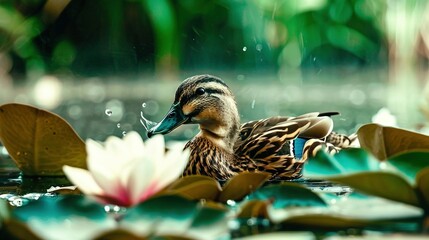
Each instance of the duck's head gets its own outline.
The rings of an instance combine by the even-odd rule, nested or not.
[[[148,135],[149,137],[155,134],[166,134],[183,124],[199,124],[202,132],[212,136],[221,138],[230,137],[231,131],[236,131],[239,124],[239,119],[236,105],[233,94],[227,85],[219,78],[209,75],[198,75],[186,79],[181,84],[176,91],[174,102],[163,120],[149,130]]]

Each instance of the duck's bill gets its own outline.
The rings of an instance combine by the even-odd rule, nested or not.
[[[188,121],[188,117],[184,115],[181,109],[180,108],[179,104],[173,104],[169,111],[162,121],[160,122],[149,130],[147,134],[149,138],[150,137],[156,134],[167,134],[182,124],[183,124]]]

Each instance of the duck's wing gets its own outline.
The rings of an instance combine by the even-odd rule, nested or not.
[[[237,156],[246,156],[252,159],[262,159],[267,157],[280,151],[283,146],[289,140],[295,139],[298,135],[310,126],[311,122],[302,120],[298,121],[290,121],[292,120],[281,121],[280,117],[273,117],[275,118],[270,118],[243,124],[239,138],[235,143],[234,147],[234,151]]]
[[[246,159],[252,159],[262,163],[278,164],[274,162],[283,160],[290,163],[288,159],[302,159],[310,149],[307,141],[311,139],[321,139],[325,138],[331,133],[333,126],[332,119],[326,116],[320,117],[316,114],[308,114],[304,117],[274,117],[251,122],[243,124],[238,138],[234,146],[234,151],[237,156]],[[305,147],[309,148],[306,151]]]
[[[244,148],[243,146],[251,144],[255,144],[255,140],[262,138],[264,142],[267,137],[273,141],[277,141],[276,139],[272,139],[273,136],[277,137],[285,135],[289,136],[286,140],[294,139],[297,136],[308,139],[313,138],[321,139],[327,137],[332,132],[333,126],[333,122],[329,117],[327,117],[338,113],[324,113],[312,112],[314,113],[309,113],[295,117],[273,117],[244,123],[241,127],[238,139],[235,141],[234,150],[236,151]],[[297,132],[298,135],[290,134]],[[268,137],[266,133],[270,133]],[[296,126],[292,125],[296,124]]]

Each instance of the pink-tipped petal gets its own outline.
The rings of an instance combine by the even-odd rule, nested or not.
[[[157,179],[154,179],[155,168],[154,164],[150,161],[140,161],[130,170],[128,182],[127,186],[131,195],[132,203],[137,204],[142,197],[141,196],[150,194],[147,191],[153,192],[156,185]]]

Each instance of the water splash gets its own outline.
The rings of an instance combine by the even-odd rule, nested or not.
[[[148,131],[158,123],[151,121],[144,117],[144,114],[142,110],[140,113],[140,123],[142,124],[146,131]]]

